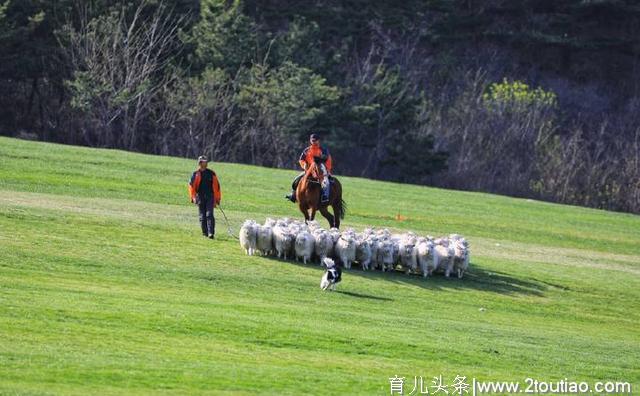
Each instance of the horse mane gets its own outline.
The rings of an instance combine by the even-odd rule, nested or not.
[[[319,173],[320,165],[318,162],[314,161],[311,165],[309,165],[305,171],[305,176],[303,177],[307,178],[311,177],[317,180],[319,180]],[[316,175],[313,175],[314,170],[316,170]]]

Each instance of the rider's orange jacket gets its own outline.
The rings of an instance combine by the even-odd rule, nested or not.
[[[201,170],[199,169],[194,172],[188,185],[189,194],[192,202],[195,202],[196,196],[200,191],[200,187],[210,189],[210,190],[214,199],[214,205],[217,206],[221,203],[221,190],[219,181],[216,174],[212,170],[208,169]],[[211,178],[206,177],[211,181],[210,185],[206,186],[201,186],[202,172],[212,172]]]
[[[325,166],[330,174],[332,171],[332,159],[328,149],[317,144],[312,144],[304,150],[300,156],[299,161],[300,166],[304,169],[313,163],[315,157],[319,157],[326,158]]]

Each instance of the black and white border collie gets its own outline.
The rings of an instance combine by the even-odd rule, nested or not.
[[[333,260],[328,258],[323,259],[323,264],[328,268],[324,274],[321,281],[320,286],[322,290],[335,290],[336,286],[341,280],[342,270],[337,266]]]

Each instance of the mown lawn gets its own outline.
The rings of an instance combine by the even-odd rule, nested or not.
[[[472,242],[472,268],[465,280],[430,279],[350,270],[336,294],[319,291],[320,267],[244,255],[217,212],[218,239],[212,242],[199,236],[196,210],[187,200],[186,183],[195,161],[106,150],[97,150],[0,138],[0,393],[5,394],[297,394],[389,394],[389,376],[406,376],[410,392],[415,375],[429,380],[441,374],[449,384],[457,374],[484,380],[524,380],[525,376],[544,380],[627,381],[640,388],[640,216],[475,193],[460,192],[342,177],[349,209],[344,227],[379,226],[431,234],[462,233]],[[213,164],[223,185],[223,206],[235,230],[246,217],[262,221],[268,216],[299,216],[296,208],[282,198],[296,172],[229,164]]]

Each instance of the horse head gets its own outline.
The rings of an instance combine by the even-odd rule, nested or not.
[[[307,175],[312,177],[318,181],[323,180],[327,172],[325,166],[326,158],[315,156],[313,162],[307,170]]]
[[[325,162],[326,164],[327,158],[328,157],[320,156],[315,156],[314,159],[313,166],[315,169],[315,174],[314,176],[319,180],[321,180],[325,178],[327,172]]]

